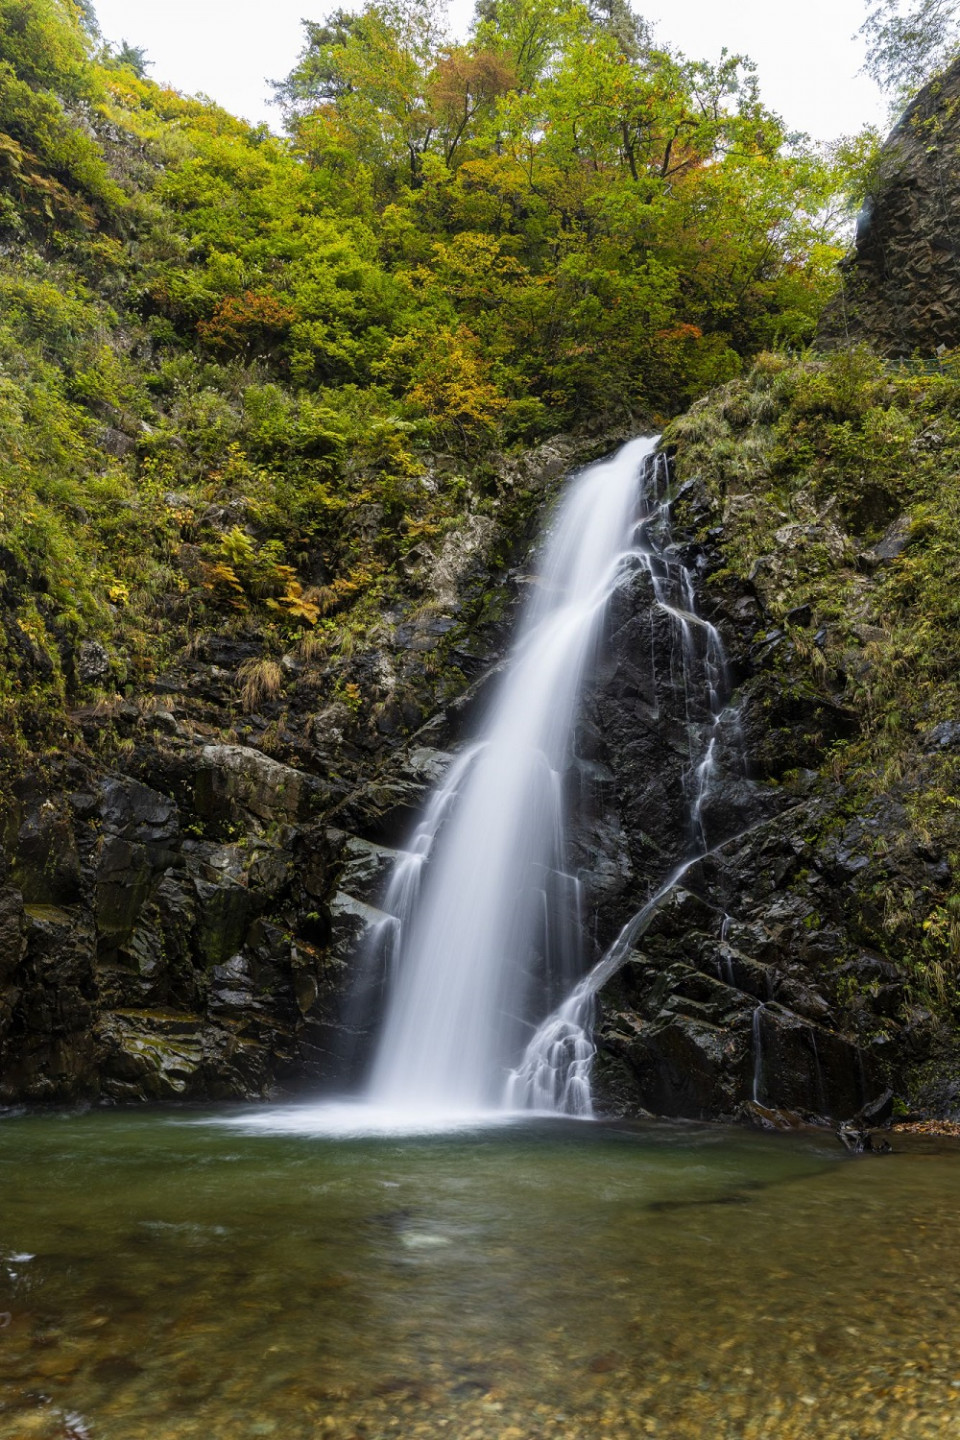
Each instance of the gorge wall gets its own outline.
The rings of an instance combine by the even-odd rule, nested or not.
[[[96,401],[83,419],[114,534],[139,523],[159,537],[149,610],[127,618],[122,584],[85,639],[65,629],[48,597],[56,575],[31,573],[13,551],[0,551],[4,700],[21,726],[0,771],[0,1103],[212,1099],[314,1092],[355,1078],[376,1025],[377,1003],[346,1009],[358,943],[377,914],[391,860],[423,798],[472,724],[504,653],[534,538],[565,474],[639,428],[636,417],[510,455],[412,454],[385,422],[332,466],[327,412],[289,407],[277,441],[270,385],[248,387],[249,403],[184,386],[160,413]],[[887,144],[838,301],[823,319],[820,360],[767,356],[670,425],[676,546],[699,574],[701,611],[721,630],[731,663],[731,714],[705,824],[710,851],[673,889],[601,998],[596,1085],[606,1108],[693,1117],[852,1116],[890,1089],[903,1114],[959,1114],[960,794],[960,383],[948,373],[892,373],[884,359],[956,347],[960,278],[955,242],[958,66],[920,96]],[[673,683],[676,636],[639,573],[610,608],[602,660],[583,706],[568,783],[577,817],[572,856],[583,882],[593,960],[669,875],[685,849],[682,795],[692,760],[686,707]],[[287,478],[304,476],[351,565],[340,574],[330,542],[304,525],[297,572],[275,560],[266,592],[258,558],[275,541],[257,467],[236,457],[239,435],[262,467],[280,444]],[[203,479],[175,489],[150,448],[179,406],[172,450],[185,470],[201,455]],[[104,477],[140,451],[149,485],[111,492]],[[383,573],[378,611],[351,630],[348,605]],[[151,332],[113,317],[128,352],[153,356]],[[295,615],[323,597],[332,606],[322,642]],[[82,530],[90,515],[72,498],[69,523]]]
[[[77,704],[65,719],[64,745],[44,755],[14,757],[7,768],[0,909],[0,1096],[4,1102],[250,1097],[341,1082],[354,1049],[342,1035],[342,1003],[356,939],[370,913],[357,888],[376,874],[419,807],[505,642],[525,560],[545,501],[576,462],[610,446],[610,438],[550,441],[519,460],[501,460],[496,475],[500,523],[478,514],[406,557],[403,590],[376,627],[376,647],[314,658],[293,647],[277,667],[281,683],[240,707],[238,673],[266,660],[264,635],[248,622],[204,631],[144,688],[107,703]],[[0,603],[6,637],[20,644],[24,679],[43,661],[24,629],[25,582],[9,564]],[[111,663],[103,648],[89,642],[76,656],[77,687]],[[336,698],[318,709],[318,686]]]
[[[602,997],[597,1078],[601,1106],[693,1117],[852,1116],[889,1087],[914,1112],[955,1113],[960,1099],[953,1021],[958,832],[957,638],[944,584],[957,557],[956,494],[940,482],[960,464],[960,387],[944,377],[889,379],[878,362],[842,353],[822,363],[768,359],[672,425],[676,544],[702,577],[700,606],[725,637],[734,707],[704,825],[711,850],[670,894]],[[11,781],[5,840],[2,1098],[6,1101],[209,1099],[335,1089],[357,1073],[377,1014],[345,1011],[357,944],[377,911],[396,845],[465,732],[500,661],[542,507],[571,465],[613,441],[554,442],[501,470],[502,507],[511,525],[469,524],[410,561],[412,611],[384,618],[375,647],[340,658],[340,691],[380,695],[376,722],[341,699],[318,713],[295,652],[285,659],[284,693],[237,717],[234,675],[257,648],[256,632],[209,635],[141,695],[73,713],[85,743],[29,766]],[[569,788],[579,799],[573,858],[583,881],[594,959],[681,859],[689,838],[678,825],[691,758],[686,702],[674,685],[676,635],[639,572],[613,601],[600,663],[579,724]]]
[[[927,360],[960,346],[960,135],[956,113],[960,100],[960,65],[959,61],[925,87],[908,108],[882,148],[857,222],[855,246],[840,268],[842,287],[821,321],[817,340],[823,346],[864,342],[885,358],[900,359],[917,355]]]

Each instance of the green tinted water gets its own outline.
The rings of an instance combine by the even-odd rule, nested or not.
[[[896,1437],[960,1435],[960,1246],[956,1245],[960,1154],[930,1145],[904,1155],[850,1162],[830,1136],[811,1140],[682,1127],[620,1128],[539,1122],[443,1137],[342,1139],[256,1134],[193,1122],[195,1115],[103,1113],[6,1119],[0,1126],[0,1435],[121,1440],[245,1440],[249,1437],[454,1437],[459,1440],[607,1437]]]

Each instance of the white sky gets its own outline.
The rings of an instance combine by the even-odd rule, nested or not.
[[[639,11],[656,24],[658,40],[675,45],[692,58],[718,59],[721,48],[747,54],[757,63],[765,102],[784,117],[791,129],[803,130],[821,140],[856,131],[865,122],[883,123],[887,107],[874,84],[858,73],[863,59],[861,42],[851,39],[865,15],[864,0],[807,0],[801,5],[778,0],[634,0]],[[144,46],[152,62],[151,77],[189,93],[204,92],[233,112],[256,122],[279,123],[266,82],[288,73],[301,46],[301,16],[319,20],[341,0],[155,0],[93,0],[106,38]],[[454,29],[464,33],[473,11],[472,0],[452,0],[451,17]]]

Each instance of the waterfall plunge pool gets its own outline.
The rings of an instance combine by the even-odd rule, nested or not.
[[[0,1437],[4,1440],[214,1440],[415,1437],[467,1440],[629,1440],[648,1435],[689,1439],[956,1436],[960,1431],[960,1252],[954,1233],[960,1197],[960,1151],[945,1142],[903,1141],[907,1153],[851,1161],[829,1135],[773,1137],[693,1125],[610,1125],[534,1119],[435,1134],[328,1136],[251,1128],[249,1110],[10,1115],[0,1126]]]

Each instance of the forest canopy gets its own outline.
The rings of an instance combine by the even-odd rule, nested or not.
[[[415,289],[423,318],[478,350],[503,401],[528,398],[567,418],[612,404],[672,411],[715,381],[726,378],[760,347],[809,339],[837,258],[836,169],[760,104],[753,66],[743,57],[725,54],[717,64],[693,61],[654,45],[649,28],[620,0],[595,9],[569,0],[482,0],[468,42],[455,43],[444,32],[442,14],[427,0],[404,0],[331,15],[324,23],[307,23],[307,44],[294,70],[277,88],[297,155],[330,184],[379,217],[381,260]],[[413,392],[422,395],[419,375],[412,372]]]
[[[835,281],[853,145],[829,155],[794,135],[761,103],[751,62],[733,54],[709,64],[664,48],[621,0],[481,0],[468,39],[452,39],[433,0],[381,0],[307,21],[302,55],[277,89],[287,130],[282,137],[155,83],[135,36],[115,51],[104,45],[87,0],[0,0],[0,543],[22,607],[0,697],[17,720],[69,689],[74,642],[100,634],[114,657],[108,686],[152,672],[172,645],[218,616],[249,616],[281,637],[365,623],[390,597],[406,551],[455,522],[465,503],[463,483],[425,480],[434,455],[477,458],[567,429],[653,426],[772,346],[804,347]]]

